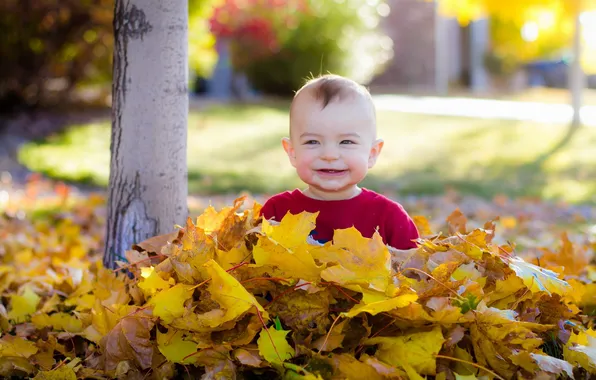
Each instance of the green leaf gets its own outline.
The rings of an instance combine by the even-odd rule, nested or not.
[[[280,363],[293,357],[295,353],[294,349],[287,343],[286,336],[291,331],[282,330],[278,330],[273,326],[265,330],[266,329],[261,330],[259,337],[257,341],[259,352],[262,357],[270,363]]]

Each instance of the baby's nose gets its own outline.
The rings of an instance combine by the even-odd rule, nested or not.
[[[334,147],[325,147],[320,158],[327,161],[334,160],[338,159],[340,155],[339,153],[339,149],[338,149]]]

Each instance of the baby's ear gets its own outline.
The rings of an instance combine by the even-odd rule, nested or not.
[[[377,139],[371,148],[369,156],[368,165],[369,169],[373,167],[376,163],[378,156],[379,156],[384,145],[384,141],[381,139]]]
[[[296,162],[295,151],[291,141],[290,138],[285,137],[283,138],[282,139],[282,145],[289,158],[290,162],[294,167],[296,166]]]

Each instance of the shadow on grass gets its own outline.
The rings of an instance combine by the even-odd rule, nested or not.
[[[563,136],[550,148],[532,160],[525,163],[510,163],[503,160],[494,160],[487,164],[480,165],[474,168],[472,173],[465,177],[458,177],[450,175],[454,166],[453,160],[443,155],[436,157],[419,170],[411,170],[399,175],[386,177],[376,173],[368,176],[363,185],[375,190],[394,192],[405,195],[435,195],[444,193],[447,189],[452,189],[462,194],[474,195],[489,199],[501,194],[513,197],[532,197],[545,198],[545,190],[553,180],[562,184],[574,182],[582,184],[584,196],[577,197],[576,202],[596,204],[596,166],[567,167],[554,173],[548,171],[546,165],[550,159],[558,154],[562,154],[564,150],[576,136],[578,130],[569,128]]]

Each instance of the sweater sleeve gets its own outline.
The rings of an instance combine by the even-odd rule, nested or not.
[[[395,204],[395,206],[391,208],[391,211],[386,214],[385,224],[386,238],[386,244],[394,248],[402,250],[412,249],[417,247],[415,240],[419,238],[419,232],[413,220],[399,204]]]
[[[271,198],[266,201],[261,209],[260,213],[263,218],[269,220],[275,217],[276,215],[274,203],[274,198]]]

